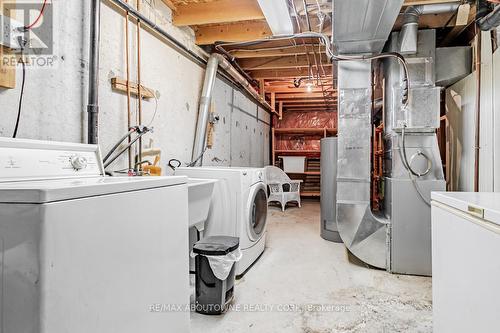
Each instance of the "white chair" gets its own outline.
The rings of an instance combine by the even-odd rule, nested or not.
[[[301,207],[300,190],[300,184],[303,180],[291,180],[285,172],[281,169],[277,167],[271,166],[265,167],[265,172],[266,182],[269,188],[270,193],[269,195],[268,202],[279,202],[281,206],[284,212],[287,202],[297,202],[299,207]]]

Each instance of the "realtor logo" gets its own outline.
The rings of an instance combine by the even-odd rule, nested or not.
[[[26,1],[0,0],[1,12],[2,13],[0,25],[3,28],[1,32],[3,37],[2,44],[7,47],[8,51],[2,54],[2,65],[7,66],[16,64],[11,64],[12,61],[17,62],[12,54],[22,54],[26,59],[26,65],[36,67],[52,67],[54,60],[53,56],[54,52],[53,47],[53,7],[51,1],[47,0],[34,0]]]

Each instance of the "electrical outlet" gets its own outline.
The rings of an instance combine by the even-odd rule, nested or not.
[[[6,16],[0,14],[0,37],[1,35],[0,44],[12,49],[20,49],[21,47],[19,41],[23,39],[23,31],[24,25],[18,21]]]

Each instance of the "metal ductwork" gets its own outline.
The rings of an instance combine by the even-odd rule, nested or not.
[[[385,269],[387,265],[387,221],[381,217],[375,217],[372,212],[370,198],[371,173],[372,89],[372,70],[371,61],[341,61],[338,67],[339,104],[338,125],[338,155],[337,178],[337,224],[340,235],[347,248],[359,259],[373,266]]]
[[[385,269],[388,261],[388,221],[382,217],[374,216],[371,210],[370,196],[371,174],[372,92],[372,64],[370,60],[359,61],[340,61],[338,67],[338,86],[339,94],[338,131],[337,201],[337,224],[340,235],[347,248],[358,258],[368,264]],[[339,53],[348,54],[379,53],[385,44],[400,11],[403,1],[385,0],[334,0],[333,18],[334,22],[334,44]]]
[[[333,21],[333,42],[339,54],[381,53],[403,4],[403,0],[334,0]]]
[[[461,4],[457,2],[455,3],[432,4],[426,5],[416,5],[407,7],[403,15],[403,21],[398,41],[399,53],[404,54],[415,54],[417,51],[417,36],[420,16],[428,14],[441,14],[456,11]]]
[[[209,120],[210,107],[214,89],[217,74],[219,67],[226,71],[228,75],[239,84],[254,98],[270,110],[271,110],[271,106],[267,102],[253,87],[246,79],[243,75],[238,72],[221,54],[214,53],[209,58],[206,70],[199,107],[197,124],[193,149],[191,166],[202,166],[203,156],[206,146],[207,131]]]
[[[478,27],[483,31],[488,31],[493,29],[500,25],[500,5],[497,4],[489,13],[485,14],[485,9],[492,5],[487,3],[483,0],[479,0],[479,3],[476,20]]]

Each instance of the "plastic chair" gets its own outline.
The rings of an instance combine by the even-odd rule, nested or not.
[[[265,167],[265,172],[266,182],[269,188],[270,194],[269,193],[268,203],[273,202],[279,202],[281,205],[282,211],[284,211],[287,203],[290,202],[297,202],[298,206],[301,207],[300,188],[300,184],[303,180],[291,180],[285,172],[281,169],[277,167],[271,166]]]

